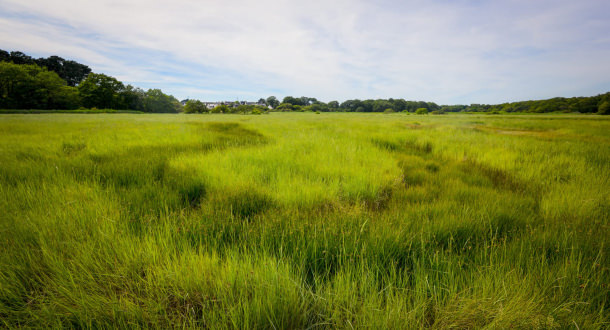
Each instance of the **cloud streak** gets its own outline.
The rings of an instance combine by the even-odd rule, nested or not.
[[[259,1],[131,1],[29,1],[3,0],[0,4],[0,40],[4,49],[21,51],[38,56],[58,55],[88,64],[97,72],[104,72],[132,84],[146,88],[160,88],[180,98],[219,99],[256,99],[270,95],[314,96],[326,101],[354,98],[398,98],[428,100],[443,104],[464,103],[489,103],[560,96],[592,95],[610,90],[610,40],[607,36],[610,22],[603,16],[610,8],[606,1],[465,1],[314,1],[304,2],[263,0]]]

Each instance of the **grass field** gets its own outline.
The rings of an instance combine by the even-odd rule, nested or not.
[[[0,121],[0,327],[138,327],[203,326],[213,328],[452,328],[606,328],[610,326],[610,117],[561,115],[498,116],[478,115],[421,116],[401,114],[329,114],[297,113],[256,116],[234,115],[161,115],[99,114],[1,115]]]

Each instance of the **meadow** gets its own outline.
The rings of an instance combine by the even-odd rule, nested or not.
[[[39,114],[4,114],[0,118],[0,327],[166,328],[170,327],[253,328],[581,328],[606,328],[610,326],[610,117],[591,115],[429,115],[342,113],[274,113],[267,115]]]

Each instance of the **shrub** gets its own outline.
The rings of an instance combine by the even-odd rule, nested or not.
[[[415,113],[419,115],[420,114],[428,114],[428,109],[424,108],[418,108]]]
[[[226,105],[219,105],[217,106],[210,111],[213,113],[228,113],[230,112],[230,108]]]
[[[293,109],[293,105],[289,103],[283,103],[276,107],[277,112],[278,111],[292,111]]]

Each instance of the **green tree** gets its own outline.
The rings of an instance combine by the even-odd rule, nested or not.
[[[65,80],[69,86],[75,86],[88,76],[89,73],[91,73],[91,69],[87,66],[76,62],[71,60],[66,60],[58,56],[53,55],[47,58],[41,58],[36,60],[37,64],[45,67],[49,70],[56,72],[61,78]]]
[[[315,103],[308,107],[310,111],[319,112],[328,112],[329,110],[329,108],[327,104],[320,102],[316,103]]]
[[[598,112],[596,113],[603,115],[610,115],[610,103],[609,101],[605,101],[601,103],[598,108]]]
[[[301,101],[301,100],[291,96],[287,96],[283,98],[282,103],[283,104],[300,105]]]
[[[372,111],[375,112],[383,112],[387,109],[392,109],[393,111],[393,104],[390,102],[386,100],[375,100],[373,103]]]
[[[146,97],[144,102],[145,106],[145,111],[155,113],[175,113],[180,111],[182,107],[180,103],[177,99],[170,95],[165,94],[159,89],[149,89],[146,93]]]
[[[330,112],[331,111],[337,111],[339,108],[339,102],[337,101],[331,101],[327,103]]]
[[[35,64],[34,59],[31,57],[19,51],[13,51],[11,52],[10,53],[10,61],[11,61],[15,64]]]
[[[112,109],[117,109],[121,104],[119,94],[124,89],[124,85],[119,81],[116,78],[102,74],[90,73],[87,77],[78,87],[79,93],[82,99],[84,106],[91,108],[92,107]]]
[[[140,88],[134,87],[130,85],[127,85],[124,90],[119,93],[120,103],[120,108],[132,110],[143,111],[145,110],[145,104],[144,104],[146,96],[146,92]]]
[[[280,103],[275,96],[269,96],[266,100],[266,104],[270,106],[274,109],[278,106],[279,106]]]
[[[78,96],[78,91],[73,87],[67,86],[65,81],[58,76],[55,72],[45,70],[41,70],[35,77],[35,81],[38,87],[37,93],[43,108],[48,109],[74,109],[78,107],[80,103],[80,99]]]
[[[10,61],[10,53],[6,51],[2,50],[0,50],[0,61],[4,62],[5,60],[6,62]]]
[[[596,100],[592,97],[585,97],[583,98],[578,98],[578,101],[573,104],[572,105],[570,109],[570,110],[579,112],[584,113],[590,113],[597,112],[598,110],[598,106]]]
[[[188,100],[184,106],[182,110],[186,113],[207,113],[208,111],[207,106],[202,102],[198,100]]]
[[[9,109],[16,109],[39,108],[36,98],[37,88],[34,77],[28,72],[39,68],[35,66],[29,70],[26,66],[16,64],[8,62],[0,62],[0,108]]]
[[[59,77],[55,72],[49,71],[34,64],[20,65],[8,62],[0,62],[0,108],[25,109],[72,109],[78,107],[79,103],[78,93],[73,87],[66,86],[66,82]]]

